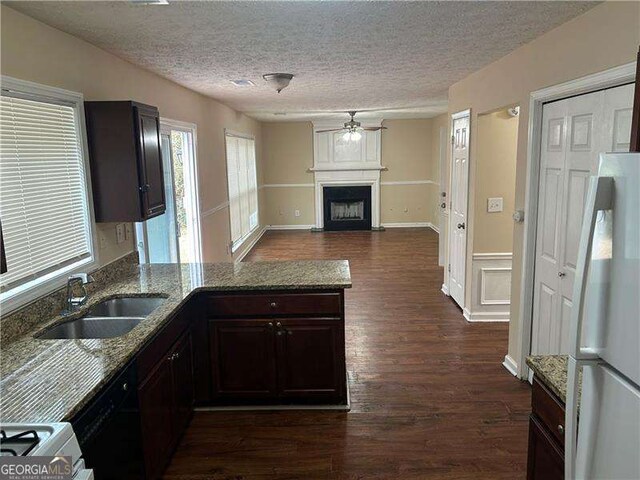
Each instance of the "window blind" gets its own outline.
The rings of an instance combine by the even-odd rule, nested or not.
[[[252,232],[258,225],[258,209],[255,143],[253,139],[227,134],[226,139],[228,187],[229,192],[231,235],[234,248],[241,244]]]
[[[86,176],[75,108],[68,105],[10,96],[3,92],[0,98],[0,212],[8,271],[0,276],[0,285],[5,292],[92,256],[90,218],[88,213]]]

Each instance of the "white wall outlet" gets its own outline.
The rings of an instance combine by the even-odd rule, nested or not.
[[[133,232],[132,233],[133,225],[130,223],[126,223],[125,226],[125,240],[129,240],[132,238]]]
[[[503,210],[503,198],[501,197],[489,197],[487,203],[487,212],[491,213],[498,212],[502,212]]]
[[[294,216],[296,217],[300,217],[301,213],[300,214],[300,210],[296,209],[294,212]]]
[[[120,244],[124,242],[125,240],[125,225],[122,223],[116,225],[116,235],[117,243]]]

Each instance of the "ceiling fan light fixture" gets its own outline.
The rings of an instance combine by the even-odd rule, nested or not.
[[[263,79],[270,85],[279,93],[288,86],[291,80],[294,76],[293,74],[285,73],[271,73],[263,75]]]

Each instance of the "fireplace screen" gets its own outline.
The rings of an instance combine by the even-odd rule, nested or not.
[[[343,221],[364,220],[364,201],[360,200],[361,201],[331,201],[330,212],[332,222],[333,221]]]

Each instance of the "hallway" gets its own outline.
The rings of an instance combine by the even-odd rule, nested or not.
[[[244,261],[303,259],[349,259],[354,287],[346,292],[346,342],[352,409],[349,413],[319,412],[196,412],[165,477],[169,479],[241,479],[245,480],[324,479],[519,479],[525,477],[530,387],[512,377],[501,364],[507,349],[508,325],[504,323],[472,324],[465,322],[458,307],[440,291],[443,273],[438,264],[438,235],[429,229],[391,229],[384,232],[321,233],[268,231]]]

